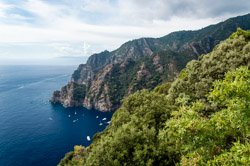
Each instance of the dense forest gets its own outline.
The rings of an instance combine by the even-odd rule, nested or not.
[[[74,151],[68,153],[61,161],[59,165],[63,166],[70,165],[105,165],[109,166],[116,165],[129,165],[133,166],[142,165],[248,165],[250,161],[250,66],[250,31],[245,31],[238,29],[235,33],[215,47],[212,52],[201,56],[198,60],[194,60],[188,63],[186,67],[172,83],[166,82],[158,86],[153,91],[141,90],[129,96],[123,100],[122,105],[114,114],[110,125],[101,133],[96,134],[92,144],[86,148],[82,146],[75,146]]]

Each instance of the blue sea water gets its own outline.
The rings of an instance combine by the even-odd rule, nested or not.
[[[82,108],[68,108],[66,109],[59,105],[53,105],[48,102],[53,91],[66,84],[69,79],[71,74],[76,66],[0,66],[0,166],[54,166],[63,158],[65,153],[71,151],[75,145],[80,145],[87,146],[92,142],[87,140],[87,136],[93,137],[94,134],[105,129],[112,116],[112,112],[104,113],[93,110],[89,110]],[[107,121],[102,119],[107,117]],[[99,125],[101,123],[104,125]]]

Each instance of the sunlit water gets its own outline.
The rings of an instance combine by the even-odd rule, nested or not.
[[[0,66],[0,166],[52,166],[57,164],[64,155],[67,152],[73,149],[75,144],[87,146],[92,142],[87,140],[87,136],[93,137],[94,134],[105,129],[111,119],[112,113],[104,113],[93,110],[89,110],[82,108],[72,108],[66,109],[59,105],[52,105],[48,102],[53,91],[66,84],[75,67],[28,66]]]

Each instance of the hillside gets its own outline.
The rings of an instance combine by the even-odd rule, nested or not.
[[[72,75],[71,81],[59,91],[55,91],[51,100],[54,103],[62,103],[65,107],[82,106],[97,109],[101,111],[106,111],[113,110],[119,107],[123,98],[139,90],[144,89],[152,90],[155,87],[163,82],[170,82],[174,79],[190,60],[197,59],[201,55],[209,52],[221,41],[225,39],[239,27],[243,29],[250,29],[250,14],[233,18],[232,18],[218,24],[209,26],[200,30],[194,31],[183,31],[175,32],[160,38],[143,38],[127,42],[117,49],[111,52],[106,51],[90,56],[86,64],[81,64]]]
[[[70,165],[134,165],[233,165],[248,165],[250,162],[249,153],[250,155],[250,131],[249,129],[250,123],[250,32],[239,29],[234,34],[214,48],[212,52],[200,57],[200,60],[194,60],[188,63],[185,69],[183,69],[177,79],[169,87],[169,83],[163,84],[151,91],[143,90],[135,93],[126,98],[123,102],[122,106],[113,115],[111,123],[106,130],[101,133],[95,135],[93,142],[89,147],[75,146],[74,151],[66,154],[65,158],[61,160],[59,166]]]

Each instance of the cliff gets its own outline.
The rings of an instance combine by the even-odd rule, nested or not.
[[[55,91],[50,102],[57,103],[62,103],[65,107],[82,106],[97,109],[101,111],[107,111],[115,109],[119,107],[123,98],[136,91],[142,89],[151,89],[163,82],[172,81],[190,60],[197,59],[201,55],[209,52],[221,41],[227,38],[239,27],[243,29],[250,29],[250,14],[242,16],[229,19],[223,22],[195,31],[182,31],[170,33],[170,34],[160,38],[143,38],[127,42],[117,49],[111,52],[106,51],[90,56],[86,64],[82,64],[75,70],[69,83],[59,91]]]

